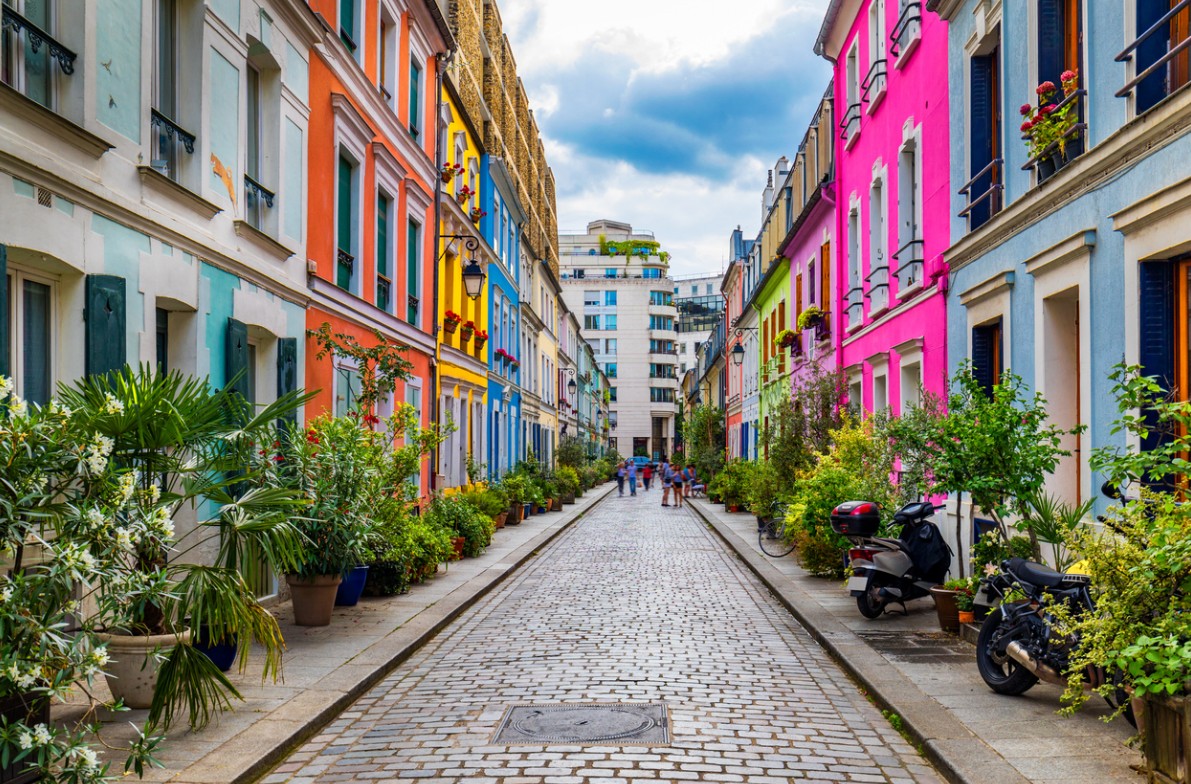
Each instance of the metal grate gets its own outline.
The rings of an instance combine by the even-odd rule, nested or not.
[[[545,704],[519,705],[509,708],[493,736],[493,745],[534,745],[554,743],[604,745],[668,745],[670,740],[668,710],[664,703],[624,704]]]
[[[51,191],[41,187],[37,187],[37,201],[40,206],[47,207],[51,207],[53,195]]]

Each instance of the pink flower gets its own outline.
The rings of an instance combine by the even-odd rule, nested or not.
[[[1072,82],[1078,78],[1077,72],[1073,70],[1065,70],[1061,75],[1061,82],[1066,83]]]
[[[1045,81],[1038,86],[1036,90],[1037,95],[1042,96],[1048,95],[1054,92],[1056,88],[1053,82],[1049,81]]]
[[[1057,109],[1057,105],[1052,103],[1045,106],[1040,109],[1040,112],[1045,115],[1049,115],[1053,113]]]
[[[1033,123],[1029,120],[1027,120],[1020,125],[1020,130],[1024,133],[1026,133],[1033,129]]]
[[[1020,107],[1019,111],[1022,116],[1028,116],[1031,112],[1032,108],[1030,104],[1024,104]]]

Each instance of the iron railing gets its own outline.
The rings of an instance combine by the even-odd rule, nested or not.
[[[74,73],[74,62],[77,58],[77,54],[59,42],[49,34],[7,5],[3,5],[0,15],[0,31],[11,28],[17,36],[24,31],[30,49],[33,54],[37,54],[43,44],[47,46],[50,58],[56,61],[62,72],[68,76]]]
[[[979,227],[971,225],[974,218],[972,214],[975,209],[987,201],[989,206],[988,211],[988,218],[996,214],[1002,209],[1002,196],[1004,187],[1001,181],[1002,177],[1003,158],[998,157],[991,161],[968,181],[957,193],[962,196],[966,196],[968,200],[968,206],[958,214],[958,218],[968,218],[970,230]],[[977,195],[972,192],[977,185],[978,181],[989,176],[989,186],[981,193]]]
[[[1167,27],[1174,17],[1191,7],[1191,0],[1180,0],[1161,18],[1140,35],[1115,57],[1116,62],[1126,62],[1132,59],[1139,46],[1152,36]],[[1166,54],[1137,74],[1119,90],[1115,93],[1115,97],[1124,97],[1131,93],[1139,84],[1165,66],[1175,57],[1191,47],[1191,36],[1187,36],[1175,45],[1168,48]],[[1169,83],[1166,86],[1168,96],[1172,91]]]
[[[871,103],[871,99],[870,95],[876,87],[878,92],[885,90],[887,79],[887,61],[884,57],[873,62],[861,85],[862,95],[862,100],[867,103]]]
[[[197,137],[156,109],[151,109],[151,129],[154,134],[153,153],[150,163],[152,168],[176,181],[178,172],[178,145],[182,146],[188,154],[193,154]]]
[[[275,193],[266,188],[246,173],[244,177],[245,187],[245,202],[246,218],[251,225],[258,229],[262,229],[264,224],[265,208],[271,209],[274,205]]]
[[[898,262],[897,273],[899,292],[906,290],[922,282],[924,240],[920,239],[911,239],[903,245],[892,255],[892,259]]]
[[[840,138],[846,141],[851,137],[854,132],[851,127],[855,124],[858,130],[861,114],[861,103],[852,103],[847,109],[843,118],[840,123],[841,133]]]
[[[915,2],[905,3],[890,36],[890,53],[895,56],[899,56],[907,38],[911,38],[921,32],[921,2]]]

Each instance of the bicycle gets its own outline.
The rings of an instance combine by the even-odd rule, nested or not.
[[[796,545],[792,542],[788,541],[785,535],[784,526],[788,504],[780,502],[774,502],[770,508],[770,514],[765,518],[758,517],[758,545],[762,552],[768,556],[777,558],[786,556],[794,550]]]

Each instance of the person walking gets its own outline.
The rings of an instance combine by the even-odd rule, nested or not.
[[[653,473],[653,467],[651,463],[647,463],[642,470],[642,475],[644,486],[646,492],[650,491],[650,486]]]
[[[624,462],[622,462],[617,465],[617,471],[616,475],[618,487],[619,496],[624,496],[624,487],[626,475],[626,467]]]
[[[672,485],[675,507],[681,508],[683,504],[684,488],[684,477],[680,466],[676,464],[672,464],[671,468],[672,476]]]
[[[670,506],[669,502],[672,486],[672,477],[670,465],[664,456],[659,470],[662,484],[662,506],[666,507]]]
[[[627,477],[631,496],[635,496],[637,483],[638,469],[635,461],[631,460],[627,462]]]

